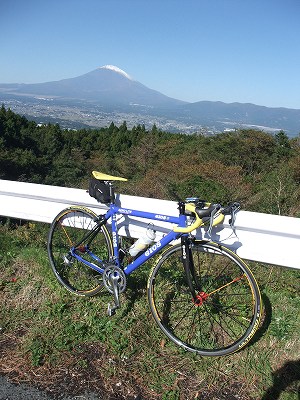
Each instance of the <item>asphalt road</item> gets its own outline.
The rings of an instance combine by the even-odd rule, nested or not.
[[[91,393],[92,394],[83,395],[72,397],[62,395],[54,398],[53,396],[48,395],[44,392],[25,384],[20,384],[16,385],[9,382],[4,376],[0,376],[0,400],[55,400],[53,399],[62,400],[76,400],[74,399],[83,400],[104,400],[95,394]]]

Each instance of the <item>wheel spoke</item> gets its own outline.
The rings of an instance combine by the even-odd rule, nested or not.
[[[244,273],[242,276],[234,279],[230,282],[214,290],[207,294],[207,296],[210,296],[215,293],[234,283],[239,281],[240,280],[244,277]]]

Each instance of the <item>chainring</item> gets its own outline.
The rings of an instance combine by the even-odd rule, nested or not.
[[[103,283],[107,290],[111,293],[113,293],[113,288],[111,282],[111,277],[118,277],[117,283],[118,287],[120,293],[124,292],[126,288],[126,277],[124,271],[120,268],[114,265],[108,265],[104,270],[103,274],[102,275]]]

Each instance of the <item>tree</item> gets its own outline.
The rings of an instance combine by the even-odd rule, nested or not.
[[[274,139],[275,137],[276,149],[277,155],[279,159],[286,158],[290,156],[291,154],[291,146],[290,141],[288,137],[285,133],[284,131],[280,130],[279,132],[275,134]]]
[[[265,176],[260,185],[260,191],[259,200],[256,205],[256,211],[266,212],[281,215],[291,215],[300,211],[300,188],[298,183],[293,178],[289,166],[285,164],[281,164]]]

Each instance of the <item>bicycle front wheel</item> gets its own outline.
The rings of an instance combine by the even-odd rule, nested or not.
[[[85,263],[85,261],[96,265],[103,269],[113,253],[111,240],[108,232],[106,226],[100,226],[95,213],[88,209],[81,207],[71,207],[60,212],[54,220],[51,226],[48,239],[48,254],[52,269],[58,281],[68,290],[76,295],[85,296],[93,296],[103,289],[102,274],[96,271]],[[78,254],[82,261],[76,258],[74,254]],[[97,260],[92,256],[97,255]]]
[[[261,298],[259,289],[253,274],[245,263],[231,251],[219,245],[209,242],[193,241],[191,245],[191,261],[188,272],[184,269],[181,250],[181,245],[176,245],[164,253],[150,275],[148,283],[148,297],[152,314],[160,329],[177,345],[187,350],[203,356],[222,356],[237,351],[246,345],[254,334],[258,327],[261,313]]]

